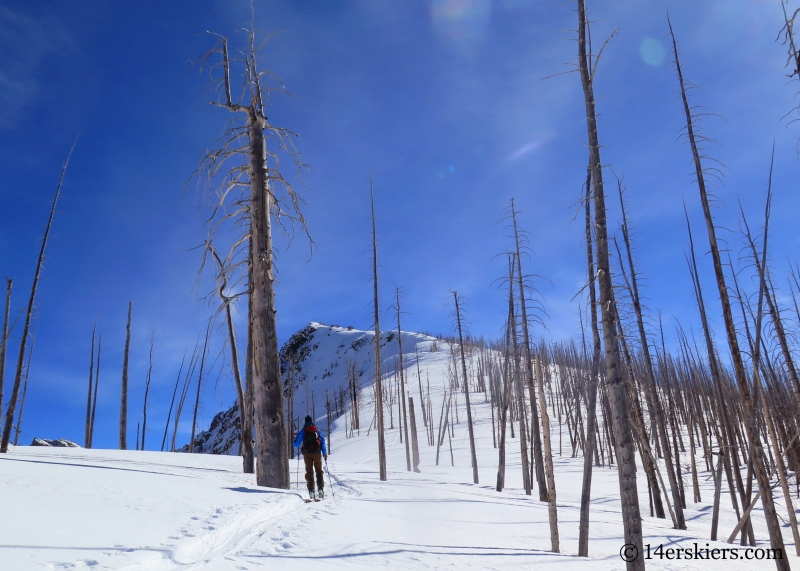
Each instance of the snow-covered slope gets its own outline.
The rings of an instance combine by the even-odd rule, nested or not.
[[[228,571],[260,569],[332,571],[343,569],[540,569],[558,571],[592,571],[625,569],[619,553],[624,544],[616,467],[596,467],[593,474],[589,558],[576,557],[583,458],[571,458],[568,437],[551,415],[561,554],[551,553],[547,505],[523,493],[521,479],[519,438],[507,438],[506,490],[495,492],[498,450],[493,447],[490,408],[482,393],[472,393],[480,484],[473,484],[463,394],[455,393],[461,413],[436,462],[436,446],[427,446],[421,414],[417,413],[422,473],[408,472],[397,423],[386,431],[388,480],[379,482],[376,432],[367,428],[373,412],[366,380],[362,389],[361,430],[346,434],[346,416],[332,423],[328,497],[321,503],[304,504],[305,488],[298,460],[291,463],[293,490],[256,488],[254,476],[241,474],[241,459],[222,455],[20,447],[0,456],[0,488],[4,504],[0,525],[0,570]],[[643,515],[644,542],[653,550],[647,569],[731,571],[774,568],[773,562],[745,560],[746,549],[709,540],[713,480],[708,472],[701,473],[702,503],[692,503],[687,493],[687,531],[673,530],[669,521],[647,517],[647,487],[640,473],[639,497]],[[418,395],[417,365],[430,388],[436,426],[444,395],[443,383],[451,358],[449,345],[419,336],[429,349],[405,361],[409,394]],[[313,333],[305,369],[306,381],[322,383],[336,377],[341,366],[331,367],[342,336],[359,334],[319,327]],[[740,560],[716,559],[657,558],[656,547],[693,550],[696,543],[699,549],[736,549]],[[724,488],[719,533],[725,539],[737,522]],[[769,546],[760,504],[752,514],[759,549]],[[783,527],[788,559],[798,569],[789,527]],[[314,360],[313,355],[327,346],[328,356]],[[687,456],[678,463],[686,470]]]
[[[326,417],[325,401],[327,393],[332,400],[334,393],[347,384],[347,367],[353,365],[358,379],[357,386],[363,388],[374,381],[374,332],[357,330],[352,327],[331,326],[313,322],[290,337],[280,351],[287,407],[292,393],[293,412],[290,416],[298,426],[305,415],[313,415],[317,421]],[[214,418],[208,430],[200,433],[195,440],[195,449],[205,453],[238,455],[241,430],[238,407],[235,402],[230,408],[217,414]],[[394,370],[396,359],[400,351],[397,330],[381,332],[381,363],[384,374]],[[413,357],[406,356],[407,364],[413,362],[414,351],[427,352],[439,342],[430,336],[409,332],[402,332],[400,339],[403,352]],[[180,451],[189,451],[186,445]]]

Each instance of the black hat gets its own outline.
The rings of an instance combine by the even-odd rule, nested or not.
[[[308,425],[313,424],[313,418],[312,420],[311,416],[306,416],[305,419],[305,424]]]

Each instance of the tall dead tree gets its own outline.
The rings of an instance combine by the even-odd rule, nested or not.
[[[205,366],[205,360],[207,353],[210,335],[213,324],[213,319],[211,319],[208,324],[203,348],[201,356],[200,370],[197,383],[196,396],[193,413],[191,432],[189,443],[189,453],[194,453],[194,443],[197,424],[197,418],[200,401],[200,397]]]
[[[151,345],[149,355],[149,365],[146,379],[143,409],[142,433],[141,440],[141,450],[145,450],[147,419],[147,405],[150,385],[152,379],[153,363],[154,331],[151,335]]]
[[[498,449],[498,469],[496,483],[496,491],[500,492],[504,489],[505,483],[506,455],[506,431],[511,383],[509,367],[511,349],[512,329],[515,325],[513,292],[514,286],[514,274],[515,256],[509,253],[509,275],[508,279],[509,291],[509,305],[507,318],[502,371],[501,369],[502,382],[499,406]]]
[[[119,437],[119,446],[120,450],[127,450],[127,430],[128,388],[128,371],[130,344],[130,331],[132,312],[132,300],[129,304],[126,329],[126,339],[123,360],[121,395],[120,414]]]
[[[17,447],[19,438],[21,431],[21,427],[26,399],[31,362],[33,352],[35,344],[36,334],[38,327],[38,317],[31,340],[31,345],[28,353],[27,364],[25,368],[22,396],[17,417],[17,421],[13,445]]]
[[[653,436],[660,439],[669,480],[675,514],[675,524],[677,529],[687,529],[678,484],[676,477],[677,472],[672,453],[668,440],[664,410],[656,389],[655,376],[648,339],[644,324],[643,311],[639,293],[638,278],[633,258],[628,220],[624,202],[622,184],[618,179],[618,186],[622,218],[621,227],[624,242],[626,249],[630,281],[629,290],[635,314],[640,343],[646,371],[645,382],[651,414],[655,417],[656,425],[658,434]]]
[[[705,175],[697,142],[694,117],[688,100],[675,37],[671,22],[668,21],[672,42],[675,67],[679,82],[682,102],[686,121],[687,136],[690,144],[695,170],[695,176],[707,229],[717,286],[720,298],[728,343],[736,381],[744,409],[743,419],[751,456],[751,460],[758,484],[770,539],[771,548],[784,553],[784,544],[773,500],[772,491],[763,460],[764,453],[757,427],[754,422],[754,404],[740,350],[727,287],[719,250],[713,218],[710,209],[709,198],[705,182]],[[776,568],[781,571],[790,569],[789,559],[781,558],[775,560]]]
[[[586,384],[587,402],[587,416],[586,443],[584,451],[584,461],[579,522],[579,539],[578,556],[588,556],[589,522],[589,512],[591,496],[592,471],[596,447],[596,433],[595,429],[599,365],[601,356],[601,343],[597,319],[597,301],[593,244],[593,236],[591,228],[591,166],[587,171],[587,176],[585,194],[585,236],[587,252],[587,286],[589,290],[589,307],[593,349],[589,374]]]
[[[63,183],[68,164],[75,146],[74,143],[63,166],[45,230],[32,283],[30,295],[24,320],[14,381],[3,428],[2,440],[0,444],[0,453],[7,453],[14,419],[14,415],[21,386],[22,380],[25,351],[30,331],[30,327],[38,284],[43,265],[46,248]]]
[[[633,545],[642,553],[643,548],[641,519],[636,482],[635,451],[628,414],[628,390],[620,369],[619,348],[617,333],[617,318],[613,302],[613,288],[610,268],[605,199],[593,86],[593,82],[598,56],[592,66],[587,50],[587,37],[589,24],[586,15],[584,0],[578,0],[578,43],[579,67],[584,95],[590,155],[590,166],[594,188],[594,207],[595,241],[597,249],[597,280],[599,285],[605,358],[606,388],[611,411],[611,421],[616,448],[625,543]],[[643,556],[626,563],[628,571],[643,570],[645,565]]]
[[[548,501],[548,493],[545,475],[539,414],[537,410],[536,397],[536,391],[534,387],[534,375],[530,344],[529,325],[521,257],[520,234],[517,223],[517,212],[512,197],[510,206],[515,244],[515,250],[517,261],[517,280],[523,338],[523,356],[525,361],[526,373],[531,412],[531,432],[533,443],[533,460],[540,501]]]
[[[473,477],[473,483],[478,484],[479,480],[475,441],[471,406],[470,401],[470,390],[467,373],[465,353],[465,347],[463,337],[461,307],[463,304],[463,299],[459,296],[457,291],[453,291],[453,296],[455,309],[455,313],[459,342],[462,371],[467,413],[468,429],[470,444],[470,449]]]
[[[165,429],[162,441],[161,449],[162,453],[164,451],[167,438],[170,421],[181,376],[183,367],[185,362],[186,350],[185,349],[181,364],[179,370],[174,389],[168,413],[168,416],[166,420]]]
[[[539,394],[539,403],[541,407],[541,413],[543,433],[543,443],[545,458],[545,467],[547,482],[548,513],[551,537],[551,552],[560,553],[559,538],[554,468],[552,454],[550,424],[544,390],[544,379],[549,366],[549,362],[541,363],[547,352],[546,344],[542,343],[536,362],[537,385]]]
[[[190,360],[190,361],[181,391],[178,400],[177,404],[172,437],[170,451],[174,452],[176,448],[176,442],[180,419],[182,412],[188,393],[197,363],[199,357],[198,356],[199,338]]]
[[[373,293],[374,341],[375,381],[375,402],[377,422],[379,466],[379,476],[381,481],[387,481],[387,475],[383,410],[383,394],[380,353],[379,299],[378,290],[377,234],[372,176],[370,175],[371,218],[372,222],[372,250],[373,258],[372,271]]]
[[[255,473],[255,461],[254,438],[253,436],[255,420],[254,415],[254,400],[253,395],[254,391],[253,386],[254,382],[253,371],[253,336],[252,327],[248,327],[248,332],[246,350],[245,365],[244,407],[245,415],[242,420],[242,424],[241,428],[242,434],[242,442],[245,447],[241,452],[243,457],[244,469],[245,473]],[[291,446],[291,444],[287,437],[287,446]]]
[[[231,353],[231,366],[234,376],[234,385],[237,392],[237,403],[240,420],[240,454],[243,459],[243,473],[255,473],[255,462],[252,438],[252,416],[249,395],[242,381],[237,343],[232,313],[232,305],[238,295],[228,295],[228,269],[211,243],[206,241],[206,252],[211,254],[218,267],[217,280],[217,294],[223,305],[226,321],[226,327],[228,335],[228,343]],[[249,353],[251,349],[248,336],[246,363],[249,372],[251,362]],[[292,452],[294,448],[289,445],[287,440],[287,445]]]
[[[93,377],[94,357],[96,326],[96,320],[95,322],[92,335],[90,358],[90,365],[88,383],[88,390],[86,414],[85,424],[84,447],[86,448],[90,448],[90,434],[91,424]]]
[[[94,391],[93,390],[91,417],[88,436],[88,448],[92,447],[97,400],[101,358],[102,333],[98,334],[97,356],[97,360],[95,372]]]
[[[411,427],[411,432],[413,456],[413,472],[420,473],[419,467],[420,459],[419,452],[417,428],[413,398],[409,394],[408,398],[409,412]]]
[[[423,390],[422,386],[421,373],[419,363],[419,355],[416,345],[415,348],[415,362],[417,370],[418,386],[420,397],[420,406],[422,410],[423,424],[427,430],[428,423],[425,402],[423,398]]]
[[[751,235],[741,203],[740,208],[745,237],[759,276],[759,290],[757,311],[755,321],[755,340],[751,349],[754,386],[761,403],[767,425],[769,437],[775,456],[775,463],[783,493],[795,545],[796,554],[800,557],[800,534],[789,488],[784,460],[780,448],[769,404],[767,400],[759,370],[761,358],[763,305],[765,294],[770,300],[767,282],[767,273],[768,237],[772,192],[772,180],[774,161],[774,145],[773,147],[764,220],[762,252],[759,257],[755,242]],[[740,302],[744,308],[745,300],[740,297]],[[769,311],[773,312],[772,304]],[[779,315],[776,322],[780,323]]]
[[[0,419],[2,419],[5,368],[7,343],[9,335],[9,328],[10,306],[13,279],[6,277],[7,285],[4,310],[3,327],[0,333]]]
[[[283,392],[276,324],[275,283],[273,232],[276,223],[279,230],[286,230],[286,221],[294,228],[297,223],[307,236],[305,220],[301,212],[302,200],[282,173],[281,157],[287,157],[300,171],[304,168],[293,142],[294,133],[271,123],[266,117],[265,100],[271,92],[285,92],[283,85],[270,83],[276,76],[259,68],[257,58],[256,31],[252,28],[247,31],[247,46],[230,58],[227,38],[217,34],[218,42],[200,61],[211,73],[213,87],[221,99],[210,103],[236,114],[233,126],[225,133],[221,147],[205,156],[200,170],[210,180],[219,174],[222,180],[212,201],[212,213],[206,224],[212,242],[219,224],[226,222],[247,230],[230,248],[225,265],[229,272],[241,271],[247,275],[249,358],[251,363],[246,373],[252,381],[252,398],[258,454],[257,485],[287,489],[290,485],[287,430],[284,412]],[[239,100],[232,99],[231,64],[242,64],[244,73],[244,82]],[[246,164],[227,168],[228,159],[241,160]]]
[[[400,289],[395,287],[396,301],[396,307],[398,334],[398,354],[399,362],[398,366],[400,379],[400,388],[402,404],[402,420],[405,436],[405,446],[407,465],[407,471],[412,471],[412,462],[410,450],[408,422],[406,403],[405,378],[403,363],[402,334],[401,325]]]

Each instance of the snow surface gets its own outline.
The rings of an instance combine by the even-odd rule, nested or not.
[[[453,465],[446,439],[439,465],[435,467],[435,448],[427,446],[420,410],[416,415],[420,434],[421,474],[406,472],[405,449],[396,426],[387,432],[388,482],[379,482],[377,471],[377,441],[374,429],[346,439],[343,417],[333,423],[329,464],[333,483],[324,502],[304,504],[305,488],[296,460],[291,463],[293,490],[256,488],[253,476],[242,474],[240,458],[223,455],[22,447],[0,457],[0,487],[3,507],[0,522],[0,570],[246,570],[267,567],[280,570],[397,569],[509,569],[610,570],[625,569],[618,553],[623,544],[616,467],[594,467],[589,559],[576,557],[582,458],[571,458],[567,432],[563,431],[563,455],[559,455],[559,429],[552,417],[561,554],[551,554],[546,504],[523,494],[521,480],[518,439],[507,439],[506,491],[495,492],[497,451],[493,448],[489,405],[480,393],[472,395],[476,428],[480,485],[473,485],[463,395],[459,395],[460,419],[453,441]],[[702,504],[689,504],[686,514],[688,531],[675,531],[668,520],[644,517],[645,544],[672,546],[732,547],[723,542],[708,542],[713,485],[708,472],[701,473]],[[434,412],[437,422],[443,394],[442,384],[450,358],[447,344],[422,339],[419,365],[424,379],[429,374]],[[771,569],[775,564],[765,561],[650,561],[646,562],[649,569]],[[726,538],[737,522],[724,489],[719,534]],[[755,534],[761,548],[769,545],[761,508],[754,511]],[[416,364],[413,358],[406,359],[410,395],[418,396]],[[363,387],[362,426],[367,426],[374,413],[368,405],[371,387]],[[639,472],[640,506],[647,517],[647,487]],[[312,355],[312,363],[333,363],[335,353]],[[330,351],[341,344],[327,341],[314,351]],[[784,541],[792,541],[789,529],[784,526]],[[685,482],[691,482],[684,455]],[[798,558],[787,553],[795,567]],[[333,340],[342,333],[331,331]]]

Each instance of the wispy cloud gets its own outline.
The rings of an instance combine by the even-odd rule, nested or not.
[[[555,137],[555,132],[550,132],[542,136],[533,139],[523,145],[510,154],[505,161],[506,164],[513,162],[537,150]]]
[[[45,57],[52,53],[74,47],[75,43],[71,34],[53,17],[34,17],[0,6],[0,52],[4,54],[0,61],[0,128],[10,127],[21,117],[25,108],[34,102],[41,90],[38,72]]]

